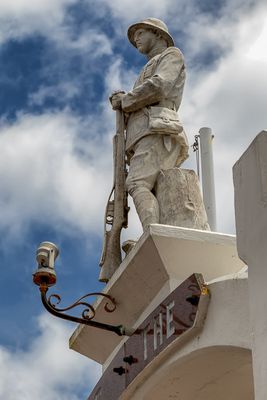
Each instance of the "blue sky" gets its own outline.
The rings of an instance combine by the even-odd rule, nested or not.
[[[68,349],[68,338],[76,326],[55,319],[43,311],[39,298],[38,289],[32,285],[31,275],[35,267],[35,250],[40,241],[47,240],[57,243],[61,252],[57,263],[58,281],[56,292],[61,293],[66,305],[87,292],[99,290],[104,286],[98,282],[98,263],[101,252],[103,228],[103,213],[112,178],[112,136],[114,132],[114,112],[109,108],[108,95],[115,89],[129,90],[145,59],[127,42],[126,31],[130,24],[149,16],[163,19],[168,25],[177,45],[185,55],[188,76],[180,114],[191,144],[200,127],[209,125],[215,133],[214,150],[218,223],[218,232],[234,233],[232,166],[258,132],[267,127],[267,74],[267,7],[264,0],[251,1],[239,0],[202,1],[192,0],[135,0],[82,0],[11,0],[0,2],[0,152],[0,255],[1,259],[0,302],[0,399],[41,400],[76,400],[86,398],[100,373],[99,365]],[[141,232],[140,225],[132,209],[129,228],[123,238],[137,238]],[[184,166],[195,169],[194,154]]]

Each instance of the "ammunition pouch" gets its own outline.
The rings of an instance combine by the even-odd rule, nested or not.
[[[178,118],[178,115],[176,111],[165,107],[156,106],[148,107],[148,130],[150,133],[173,134],[178,134],[183,131],[183,127],[181,123]]]

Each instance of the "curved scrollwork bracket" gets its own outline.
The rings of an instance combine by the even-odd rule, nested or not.
[[[96,313],[94,306],[90,304],[86,301],[87,298],[93,296],[101,296],[107,300],[107,301],[104,307],[105,311],[110,313],[116,310],[116,303],[114,298],[106,294],[97,292],[87,294],[81,297],[70,306],[63,308],[57,306],[61,301],[61,297],[57,294],[53,294],[47,297],[48,288],[55,285],[57,280],[54,265],[55,260],[59,254],[59,250],[56,245],[51,242],[46,241],[41,243],[38,247],[36,254],[36,259],[38,264],[38,268],[33,275],[33,281],[40,289],[42,302],[47,311],[53,315],[62,319],[113,332],[120,336],[127,335],[125,336],[130,336],[134,333],[133,329],[124,327],[123,325],[110,325],[93,320]],[[68,315],[66,312],[80,306],[84,308],[80,317],[73,315]]]
[[[111,312],[115,311],[116,307],[115,299],[108,295],[99,292],[91,293],[85,295],[80,298],[71,305],[67,307],[63,308],[56,307],[61,301],[61,297],[57,294],[52,294],[47,298],[48,285],[42,283],[39,287],[40,289],[42,302],[47,311],[53,315],[62,319],[78,323],[113,332],[120,336],[129,335],[133,332],[127,332],[127,329],[122,325],[115,326],[95,321],[93,319],[95,316],[95,311],[94,307],[85,300],[87,298],[91,296],[100,296],[105,297],[107,301],[104,308],[106,312]],[[85,307],[81,314],[81,317],[78,317],[66,314],[65,312],[79,306]]]

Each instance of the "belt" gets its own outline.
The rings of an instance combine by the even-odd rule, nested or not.
[[[156,106],[165,107],[170,109],[176,111],[176,107],[175,102],[171,100],[164,99],[150,105],[151,106]]]

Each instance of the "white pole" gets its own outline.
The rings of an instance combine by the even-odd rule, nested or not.
[[[203,199],[207,214],[209,224],[212,231],[216,231],[216,207],[215,194],[214,171],[213,157],[212,146],[212,141],[213,137],[211,128],[204,127],[199,130],[200,144],[201,166],[202,185],[203,193]]]

